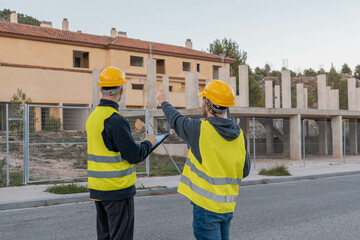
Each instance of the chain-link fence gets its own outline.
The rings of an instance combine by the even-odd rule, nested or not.
[[[86,179],[87,173],[87,151],[85,125],[86,121],[93,108],[80,106],[10,105],[2,104],[0,108],[0,185],[5,186],[50,181],[77,179]],[[187,154],[189,150],[187,144],[175,134],[164,117],[150,118],[146,109],[120,109],[119,112],[128,120],[134,140],[139,143],[145,139],[149,132],[154,132],[158,134],[170,133],[170,137],[160,146],[143,162],[137,165],[137,173],[141,175],[175,175],[180,173],[185,163]],[[290,159],[290,118],[278,118],[241,117],[236,119],[248,140],[248,148],[254,167],[258,164],[281,163]],[[330,119],[326,120],[302,119],[301,124],[301,160],[298,164],[305,165],[307,161],[316,161],[325,159],[340,162],[338,158],[333,160],[332,123]],[[358,143],[360,135],[357,120],[344,119],[342,132],[343,156],[340,160],[344,162],[357,156],[359,149]]]
[[[25,151],[26,161],[26,168],[25,175],[26,183],[49,181],[77,179],[85,179],[87,175],[87,144],[85,128],[86,120],[90,114],[92,109],[88,107],[75,106],[55,106],[33,105],[27,105],[26,115],[27,131],[25,137],[26,153]]]
[[[12,185],[19,185],[24,183],[24,148],[23,139],[25,131],[24,126],[24,121],[25,105],[17,104],[2,104],[0,108],[1,124],[0,146],[1,150],[0,157],[0,167],[1,177],[0,184],[1,186]]]

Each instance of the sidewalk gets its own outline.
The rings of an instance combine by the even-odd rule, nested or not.
[[[253,165],[250,175],[244,179],[241,185],[250,185],[259,184],[280,182],[301,180],[349,175],[360,174],[360,159],[355,158],[347,159],[346,165],[340,160],[307,160],[305,168],[302,161],[284,161],[292,176],[284,177],[266,176],[258,175],[258,171],[263,167],[268,167],[275,164],[270,161],[256,163],[256,170]],[[0,211],[4,210],[53,205],[71,203],[90,201],[89,197],[89,193],[62,195],[58,195],[46,192],[45,191],[50,185],[30,185],[26,186],[4,188],[0,188]],[[166,176],[164,177],[145,177],[137,178],[136,188],[138,188],[136,196],[145,196],[157,194],[175,193],[181,176]],[[77,183],[85,185],[88,183]]]

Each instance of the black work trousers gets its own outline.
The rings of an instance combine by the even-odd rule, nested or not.
[[[97,212],[97,232],[98,240],[133,240],[134,224],[134,198],[132,197],[125,200],[119,201],[95,201],[96,208]]]

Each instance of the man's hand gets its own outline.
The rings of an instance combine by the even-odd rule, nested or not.
[[[149,141],[153,146],[156,142],[156,137],[152,134],[148,135],[144,140],[145,140]]]
[[[157,96],[159,103],[160,101],[160,105],[165,101],[167,101],[166,96],[166,95],[162,90],[160,94],[158,97]]]

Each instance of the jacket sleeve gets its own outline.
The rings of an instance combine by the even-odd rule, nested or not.
[[[128,121],[123,117],[115,113],[108,121],[108,126],[106,129],[106,134],[109,139],[113,144],[115,149],[120,152],[122,158],[127,160],[131,164],[136,164],[142,162],[149,153],[151,149],[152,145],[149,141],[145,141],[140,144],[137,144],[131,133],[130,127]]]
[[[175,109],[172,105],[167,102],[162,102],[162,108],[167,120],[178,136],[184,140],[190,146],[193,153],[196,158],[201,165],[202,161],[201,156],[199,148],[200,128],[201,124],[201,120],[197,119],[191,119],[184,116]]]
[[[248,151],[247,150],[248,148],[247,147],[248,141],[247,143],[247,138],[245,134],[242,135],[244,135],[245,147],[246,153],[245,162],[243,170],[243,178],[247,177],[249,175],[251,167],[250,155]]]

